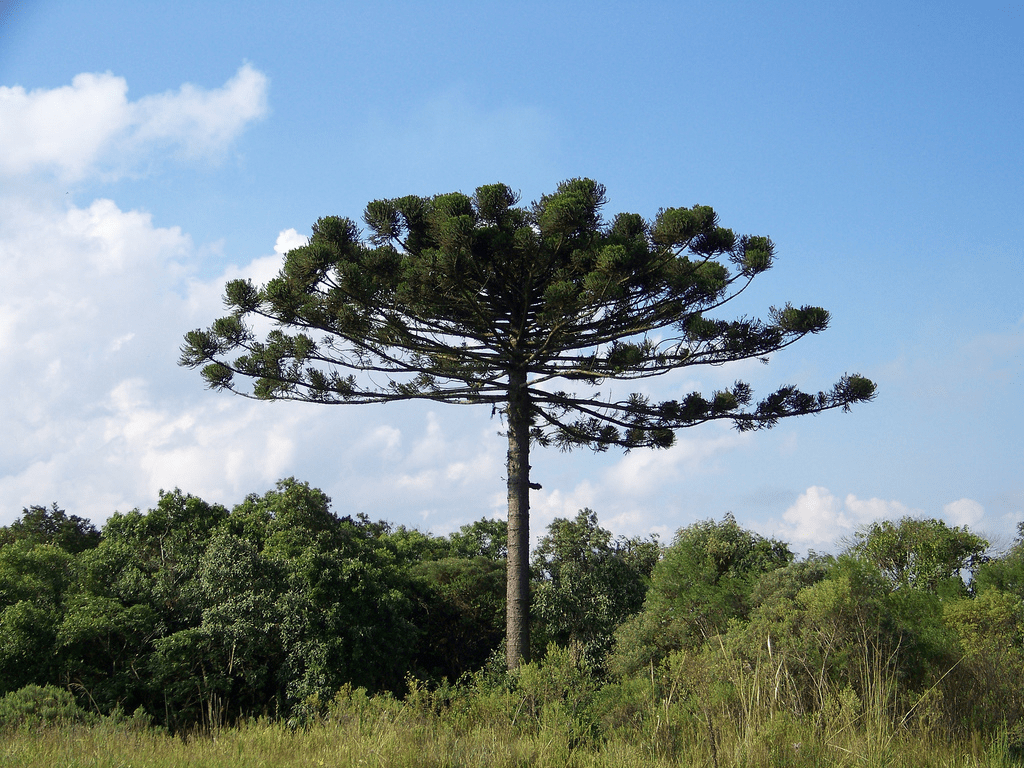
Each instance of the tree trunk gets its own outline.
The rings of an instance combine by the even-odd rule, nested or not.
[[[512,372],[510,376],[507,416],[508,451],[507,460],[508,516],[506,639],[508,669],[512,670],[529,661],[530,652],[529,631],[529,498],[530,482],[529,478],[530,412],[525,373]]]

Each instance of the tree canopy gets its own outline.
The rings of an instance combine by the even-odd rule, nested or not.
[[[364,210],[365,233],[349,218],[320,218],[307,245],[289,251],[279,275],[260,288],[245,279],[228,282],[224,297],[230,314],[186,335],[180,363],[201,369],[208,386],[262,399],[287,399],[326,403],[364,403],[422,399],[459,404],[489,404],[506,418],[508,442],[508,661],[512,667],[528,656],[529,445],[604,448],[670,447],[676,430],[714,420],[729,420],[740,430],[769,428],[783,418],[849,406],[873,398],[876,385],[860,375],[845,375],[828,390],[810,394],[788,384],[755,402],[750,385],[741,381],[718,391],[659,402],[637,391],[614,397],[598,388],[608,380],[641,380],[687,366],[712,365],[766,356],[828,326],[829,312],[813,306],[770,308],[767,319],[722,320],[709,316],[774,264],[774,245],[767,236],[739,235],[721,226],[712,207],[662,208],[650,222],[634,212],[603,219],[606,189],[591,179],[571,179],[527,207],[506,184],[482,185],[472,196],[460,193],[372,201]],[[278,325],[262,339],[254,332],[250,319],[263,317]]]
[[[540,638],[532,638],[534,647],[544,648],[550,642],[569,648],[594,667],[601,667],[612,642],[614,629],[627,618],[642,608],[650,576],[661,554],[661,548],[656,539],[624,538],[613,539],[611,532],[601,527],[593,510],[584,509],[572,520],[557,518],[548,526],[548,534],[540,539],[533,560],[534,576],[537,584],[533,596],[533,616],[541,622]]]
[[[966,592],[967,588],[963,580],[964,572],[972,575],[987,559],[985,553],[989,546],[989,541],[963,527],[950,527],[939,519],[920,519],[907,516],[895,522],[886,520],[872,523],[858,530],[849,549],[852,553],[873,563],[896,588],[909,586],[933,592],[942,588]]]
[[[91,522],[76,515],[69,515],[54,502],[49,508],[39,505],[23,508],[23,514],[7,528],[0,529],[0,546],[19,540],[29,540],[35,543],[51,543],[69,552],[74,553],[97,546],[100,539],[100,533]]]

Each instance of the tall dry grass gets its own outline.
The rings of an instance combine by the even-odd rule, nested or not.
[[[755,768],[845,766],[861,768],[1000,767],[1018,765],[1005,738],[956,737],[912,723],[896,697],[896,683],[883,662],[865,664],[862,697],[851,688],[822,687],[822,707],[803,712],[783,659],[767,653],[752,663],[722,648],[714,656],[679,653],[645,675],[600,686],[565,650],[552,649],[544,663],[527,665],[513,681],[475,681],[468,685],[427,688],[413,680],[405,700],[344,688],[329,702],[310,700],[300,718],[286,722],[257,719],[180,736],[115,722],[10,730],[0,737],[0,766],[116,768],[339,767],[478,768],[631,768],[671,766],[707,766],[711,768]]]

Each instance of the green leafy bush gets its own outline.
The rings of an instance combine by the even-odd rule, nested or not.
[[[609,660],[609,670],[616,675],[633,674],[665,658],[670,652],[688,647],[696,648],[725,632],[732,620],[745,620],[750,614],[755,586],[763,575],[784,567],[794,559],[785,542],[765,538],[740,526],[730,513],[719,522],[706,520],[681,529],[654,568],[643,611],[624,622],[616,632],[614,649]]]
[[[59,726],[72,724],[93,722],[96,718],[81,708],[69,691],[50,685],[42,686],[31,684],[0,697],[0,728]]]

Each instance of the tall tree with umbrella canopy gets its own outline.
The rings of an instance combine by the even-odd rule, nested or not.
[[[503,414],[507,431],[508,542],[507,659],[510,669],[529,658],[529,498],[531,445],[596,449],[671,446],[677,429],[727,419],[740,430],[768,429],[784,418],[841,408],[872,399],[876,385],[860,375],[845,375],[828,390],[809,394],[787,384],[758,401],[742,380],[720,391],[659,402],[637,392],[615,397],[598,389],[608,381],[645,379],[690,366],[713,365],[766,356],[828,326],[829,313],[814,306],[770,308],[767,319],[722,320],[709,316],[772,266],[775,249],[769,237],[738,235],[721,226],[712,207],[664,208],[650,222],[631,212],[604,219],[605,187],[590,179],[571,179],[527,207],[506,184],[483,185],[471,196],[460,193],[372,201],[364,210],[365,236],[351,219],[331,216],[317,221],[308,244],[288,252],[279,275],[260,288],[245,279],[228,282],[224,299],[230,314],[186,335],[180,363],[201,369],[208,386],[262,399],[341,404],[420,400],[489,406]],[[278,326],[261,340],[248,322],[251,317],[267,318]]]

